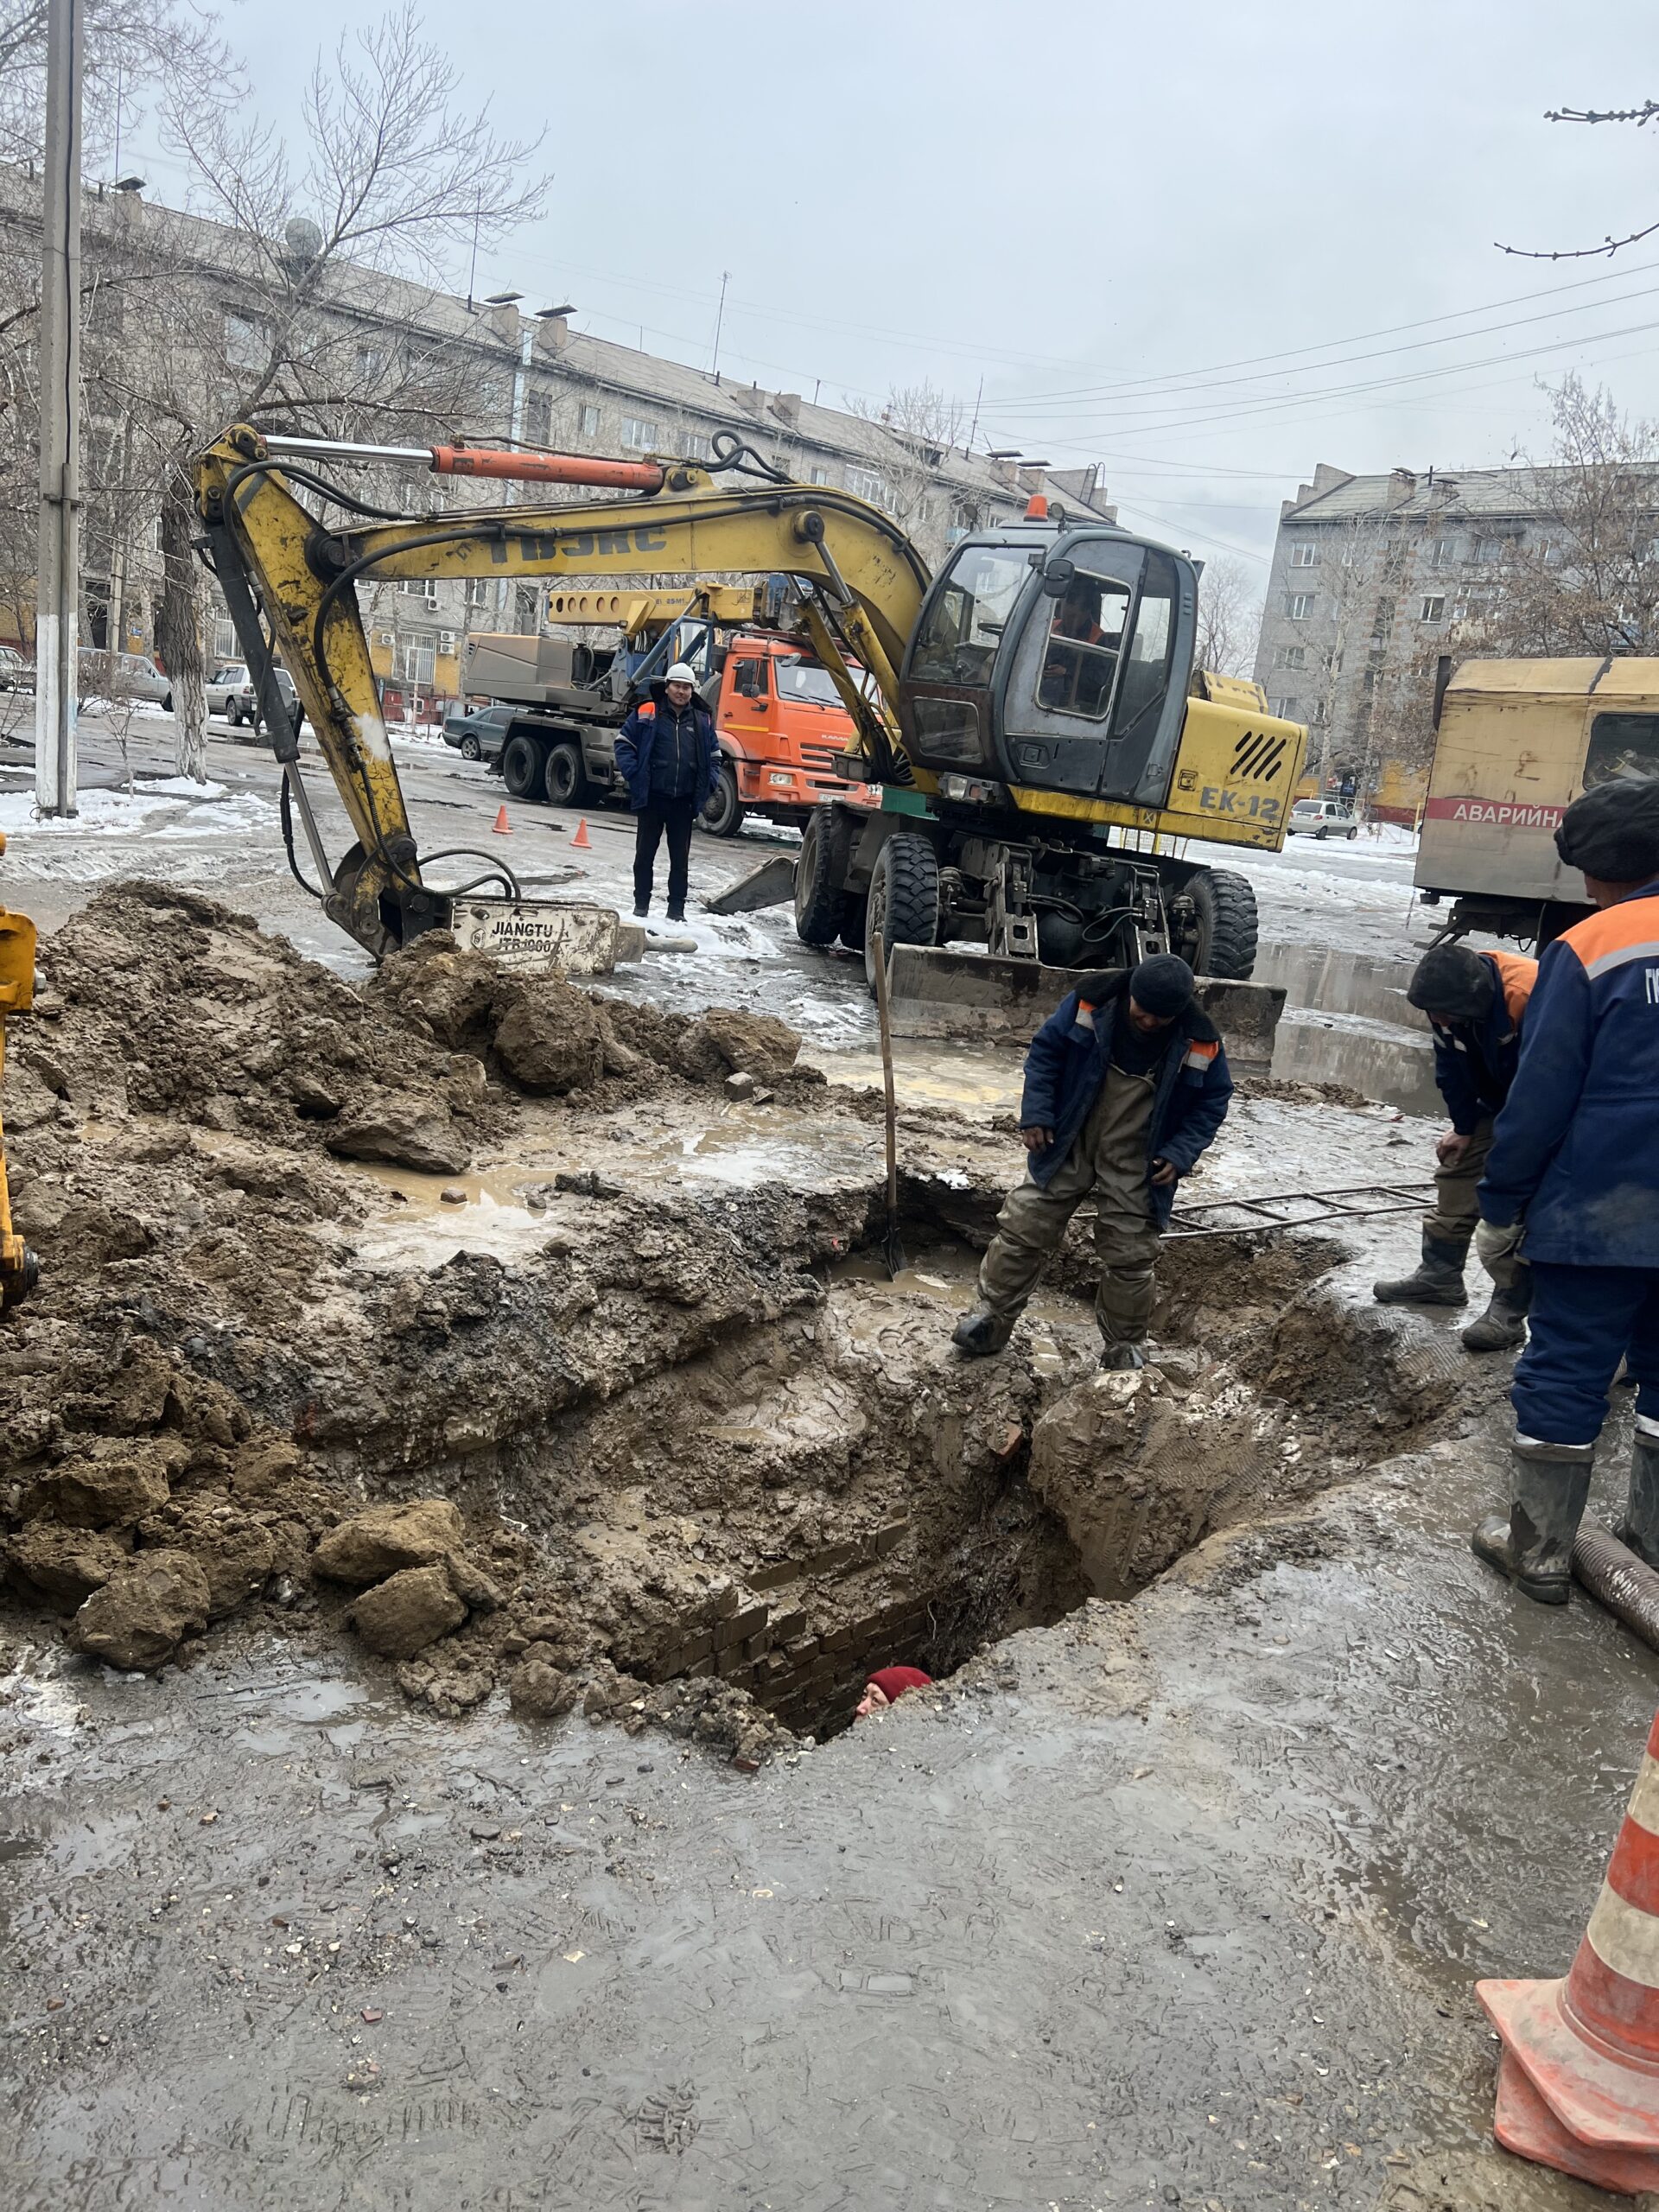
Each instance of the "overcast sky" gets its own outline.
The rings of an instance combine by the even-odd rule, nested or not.
[[[1351,470],[1491,465],[1548,450],[1548,404],[1537,384],[1575,368],[1634,412],[1659,416],[1659,233],[1608,263],[1515,260],[1494,246],[1577,247],[1659,220],[1659,130],[1548,124],[1547,107],[1630,105],[1659,86],[1659,16],[1651,0],[1196,0],[1161,9],[1111,0],[854,0],[747,9],[642,0],[429,7],[425,27],[506,132],[545,135],[553,185],[545,219],[493,257],[480,290],[512,285],[534,306],[574,300],[576,327],[708,366],[722,270],[729,270],[721,370],[835,404],[928,379],[978,412],[980,438],[1065,466],[1097,460],[1127,520],[1203,552],[1267,552],[1281,502],[1322,458]],[[315,50],[381,12],[365,0],[245,0],[226,11],[269,120],[297,136],[298,101]],[[183,175],[140,137],[155,196],[180,198]]]

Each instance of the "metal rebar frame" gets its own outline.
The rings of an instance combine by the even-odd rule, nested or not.
[[[1176,1207],[1166,1234],[1168,1239],[1245,1235],[1297,1226],[1319,1225],[1424,1210],[1434,1201],[1434,1185],[1430,1182],[1401,1185],[1370,1185],[1332,1191],[1270,1194],[1248,1198],[1227,1198]]]

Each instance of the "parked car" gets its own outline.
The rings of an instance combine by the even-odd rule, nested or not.
[[[465,759],[493,764],[499,762],[518,710],[509,707],[488,707],[447,717],[442,732],[445,744],[457,749]]]
[[[1339,835],[1351,840],[1357,836],[1358,823],[1349,801],[1332,798],[1308,798],[1297,800],[1293,805],[1287,828],[1289,836],[1309,835],[1321,840]]]
[[[239,702],[243,690],[250,683],[249,672],[245,664],[229,663],[218,667],[206,686],[207,705],[209,717],[216,716],[239,724],[242,718]]]
[[[150,657],[130,653],[113,653],[92,648],[80,648],[78,656],[78,686],[81,700],[99,698],[152,703],[171,709],[170,680]]]
[[[0,691],[13,690],[23,684],[28,673],[27,665],[21,653],[10,646],[0,646]]]

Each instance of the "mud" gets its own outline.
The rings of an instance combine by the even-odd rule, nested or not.
[[[749,1761],[847,1726],[868,1671],[902,1660],[944,1678],[1006,1635],[1059,1621],[1090,1596],[1129,1597],[1212,1531],[1309,1494],[1432,1430],[1465,1379],[1382,1316],[1354,1313],[1319,1292],[1335,1249],[1312,1238],[1167,1250],[1160,1269],[1157,1363],[1124,1391],[1093,1383],[1092,1260],[1079,1224],[1006,1356],[962,1364],[946,1349],[1007,1173],[983,1131],[935,1103],[906,1110],[903,1196],[915,1269],[896,1285],[864,1261],[881,1220],[869,1131],[877,1101],[798,1065],[796,1033],[773,1018],[713,1008],[695,1018],[507,976],[440,937],[423,940],[365,986],[344,982],[208,899],[128,883],[95,898],[45,950],[41,1020],[19,1030],[6,1099],[17,1220],[48,1259],[41,1292],[10,1319],[0,1351],[0,1510],[10,1603],[56,1614],[70,1647],[126,1671],[197,1663],[210,1638],[264,1629],[320,1654],[346,1642],[378,1657],[405,1695],[453,1718],[506,1688],[518,1711],[673,1727]]]

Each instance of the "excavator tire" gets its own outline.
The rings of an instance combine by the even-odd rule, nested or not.
[[[874,992],[876,960],[886,958],[897,944],[932,947],[937,940],[939,918],[939,885],[938,861],[933,847],[923,837],[903,832],[890,836],[880,852],[872,876],[867,914],[864,950],[867,980]]]
[[[865,950],[868,899],[864,895],[847,893],[843,902],[843,912],[839,933],[840,942],[846,950],[855,954]]]
[[[1247,878],[1230,871],[1199,868],[1190,877],[1185,887],[1192,900],[1197,917],[1196,944],[1187,957],[1196,973],[1224,980],[1249,981],[1253,972],[1258,945],[1257,909],[1253,887]]]
[[[795,881],[795,916],[797,933],[802,943],[825,947],[834,942],[842,928],[846,898],[836,880],[836,824],[832,810],[820,806],[810,817],[804,830]]]

